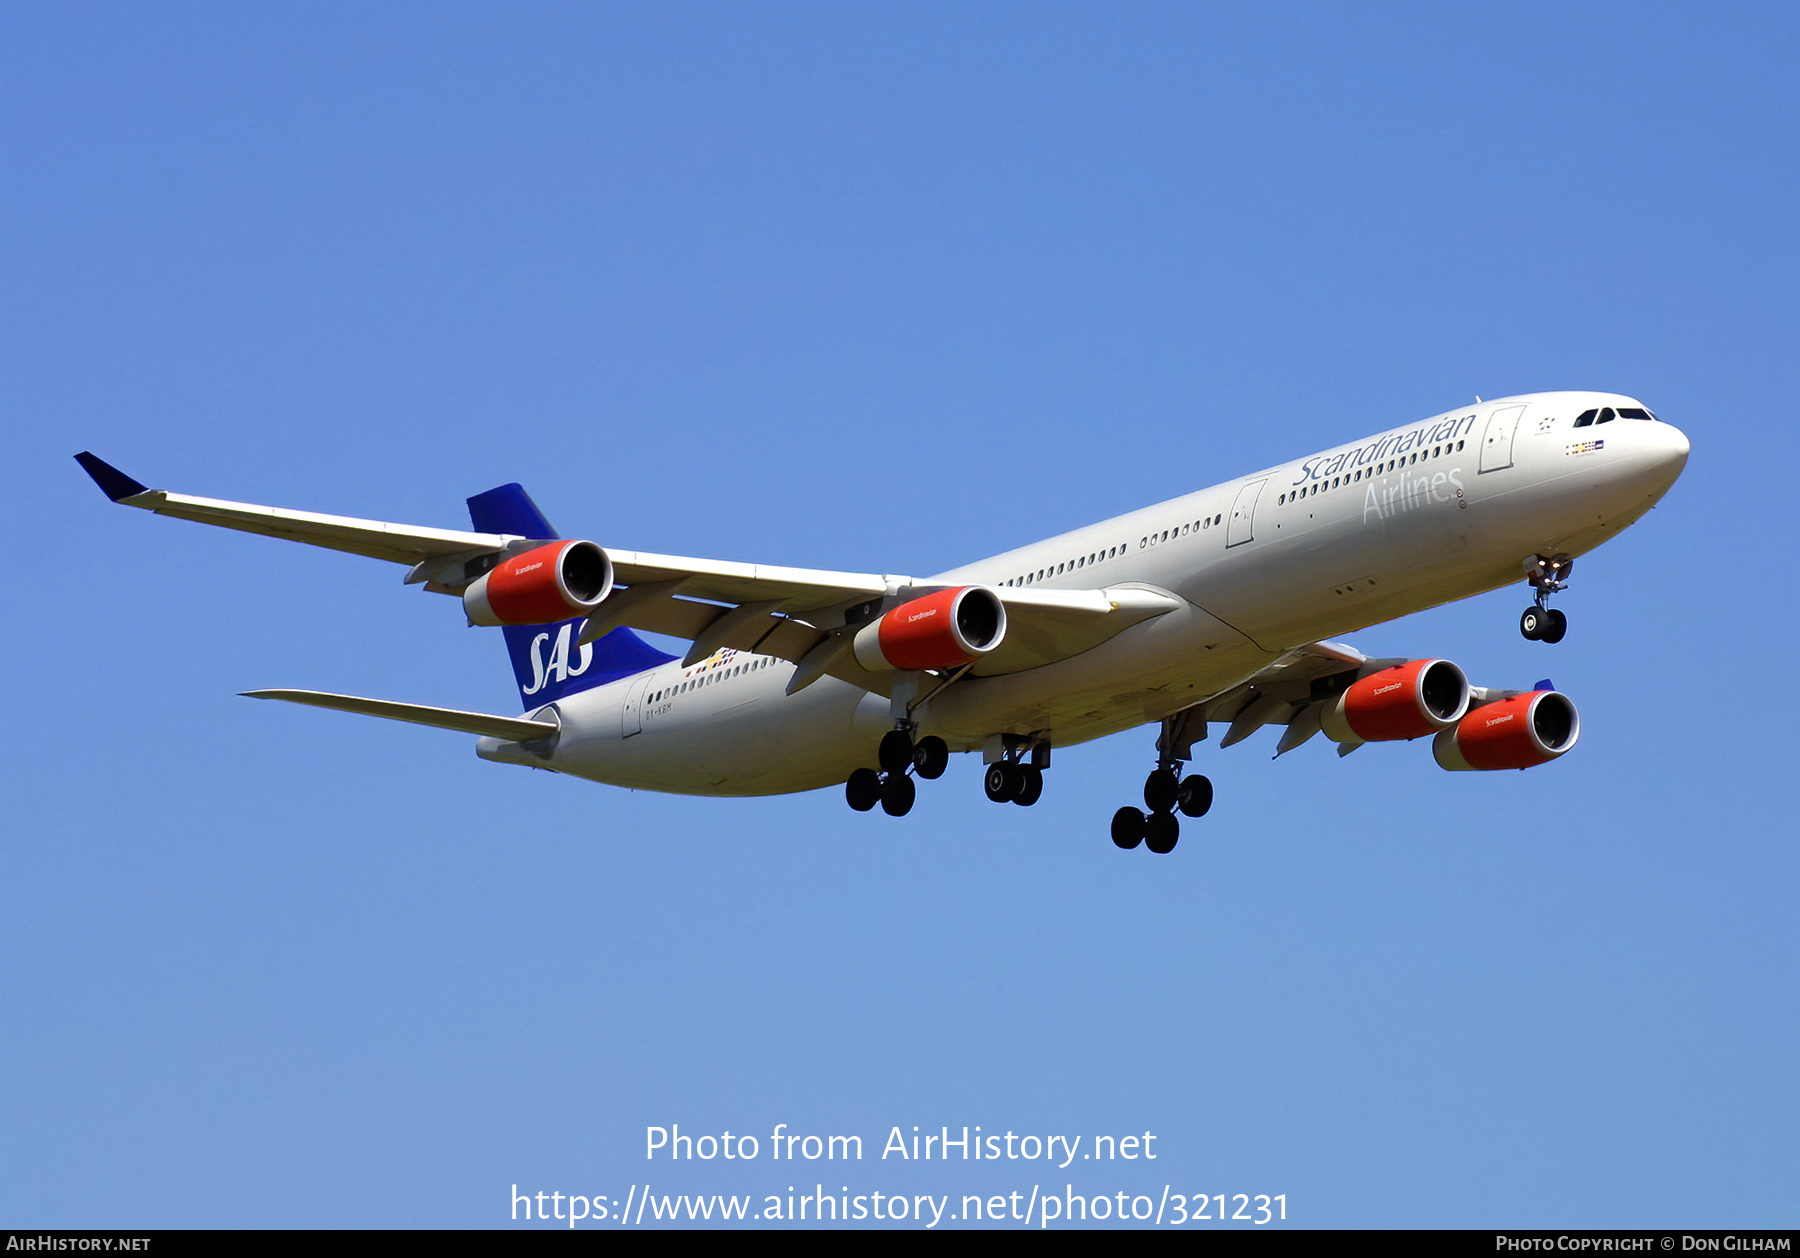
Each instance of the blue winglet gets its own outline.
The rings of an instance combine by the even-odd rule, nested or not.
[[[148,491],[148,487],[108,464],[91,453],[84,451],[73,456],[111,501],[116,502]]]
[[[1554,691],[1556,688],[1551,679],[1545,678],[1536,682],[1533,688],[1534,691]]]

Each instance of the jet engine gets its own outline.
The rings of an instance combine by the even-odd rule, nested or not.
[[[1444,730],[1434,738],[1433,755],[1442,768],[1455,771],[1529,768],[1559,757],[1573,747],[1579,736],[1579,717],[1575,705],[1560,692],[1545,690],[1520,695],[1475,707],[1453,728]]]
[[[510,557],[469,585],[462,596],[469,623],[489,626],[548,624],[591,613],[603,602],[613,587],[613,567],[605,551],[590,541],[573,540],[553,542]]]
[[[1003,602],[992,590],[977,585],[942,590],[901,604],[857,632],[852,646],[860,666],[873,671],[948,669],[969,663],[1001,644],[1007,626]]]
[[[1468,710],[1471,689],[1461,669],[1446,660],[1416,660],[1361,678],[1325,707],[1320,727],[1327,736],[1340,743],[1415,739],[1456,725]]]

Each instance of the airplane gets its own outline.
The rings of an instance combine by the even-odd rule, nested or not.
[[[1546,679],[1527,691],[1477,687],[1445,659],[1371,659],[1334,637],[1525,579],[1534,597],[1518,621],[1524,638],[1555,644],[1568,626],[1549,598],[1566,587],[1575,560],[1637,520],[1663,497],[1687,464],[1688,438],[1630,396],[1565,390],[1481,401],[929,577],[816,570],[625,551],[560,536],[521,486],[508,483],[467,499],[473,531],[424,528],[154,491],[87,452],[74,456],[111,501],[171,516],[406,564],[405,582],[459,599],[468,624],[502,628],[518,686],[523,714],[506,716],[306,690],[256,690],[246,694],[475,734],[478,757],[632,788],[693,795],[758,796],[841,786],[852,809],[906,815],[921,781],[941,777],[953,752],[981,754],[987,798],[1028,807],[1039,799],[1052,752],[1146,724],[1158,726],[1155,766],[1143,786],[1144,808],[1120,807],[1110,826],[1115,845],[1167,854],[1178,844],[1180,817],[1203,817],[1213,802],[1209,779],[1181,773],[1213,724],[1227,747],[1267,725],[1283,726],[1277,757],[1324,733],[1344,756],[1368,742],[1431,738],[1435,761],[1449,771],[1523,769],[1561,758],[1579,739],[1578,709]],[[679,659],[633,633],[634,629],[692,642]]]

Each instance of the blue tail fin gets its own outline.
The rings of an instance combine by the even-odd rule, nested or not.
[[[556,624],[502,628],[524,709],[531,709],[647,669],[674,658],[654,648],[626,628],[615,629],[591,644],[577,647],[574,641],[582,620],[578,618]],[[559,536],[521,485],[512,482],[467,499],[472,525],[478,532],[510,534],[535,539],[554,539]]]

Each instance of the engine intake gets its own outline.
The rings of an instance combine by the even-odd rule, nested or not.
[[[1361,678],[1325,707],[1321,722],[1322,732],[1338,743],[1416,739],[1456,725],[1466,714],[1471,697],[1469,684],[1461,669],[1447,660],[1416,660]]]
[[[852,642],[858,664],[872,671],[948,669],[969,663],[1001,644],[1006,630],[1006,613],[1001,599],[987,587],[969,586],[944,590],[909,601],[893,609],[859,631]]]
[[[1557,691],[1537,691],[1475,707],[1454,728],[1445,730],[1434,738],[1433,755],[1441,767],[1451,771],[1521,769],[1543,764],[1564,754],[1577,742],[1580,730],[1578,711],[1572,701]]]
[[[464,592],[463,601],[470,624],[491,626],[549,624],[590,613],[605,600],[613,585],[613,566],[605,551],[591,541],[557,541],[510,557],[472,583]]]

